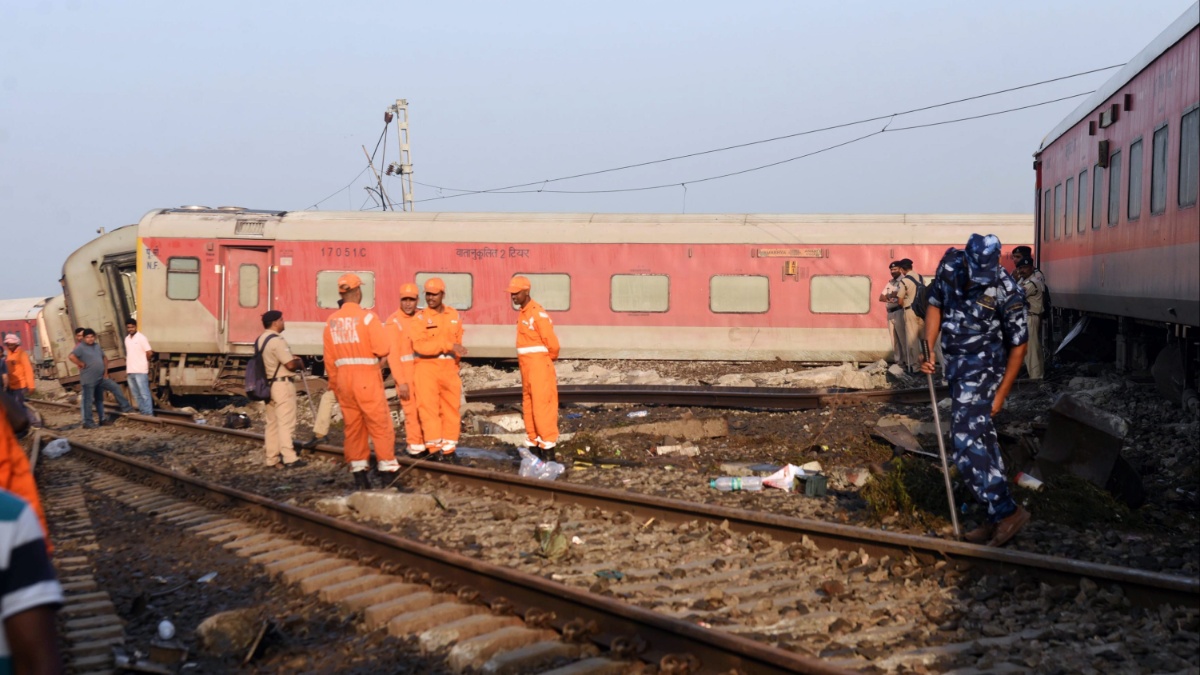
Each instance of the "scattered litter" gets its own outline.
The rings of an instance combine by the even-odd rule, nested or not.
[[[459,456],[465,458],[480,459],[484,459],[496,461],[508,461],[512,459],[511,455],[505,452],[494,450],[462,446],[458,446],[456,451]]]
[[[518,446],[518,452],[522,459],[518,474],[522,477],[553,481],[565,470],[565,466],[557,462],[547,462],[536,457],[526,448]]]
[[[545,524],[538,525],[535,532],[539,542],[538,555],[553,560],[560,558],[568,552],[568,541],[562,532],[559,523],[553,525]]]
[[[752,464],[747,467],[751,472],[758,472],[773,473],[781,469],[782,465],[767,463],[760,463],[758,464]]]
[[[679,455],[687,457],[696,457],[699,453],[699,448],[690,442],[682,444],[670,445],[661,445],[656,447],[656,452],[658,456],[669,455]]]
[[[585,541],[578,536],[573,536],[571,540],[572,544],[577,546],[584,545]]]
[[[764,485],[789,492],[793,490],[797,477],[802,477],[806,475],[801,468],[791,464],[787,464],[782,468],[762,480]]]
[[[816,461],[811,461],[800,466],[799,468],[806,474],[820,474],[823,470],[822,465]]]
[[[721,477],[710,480],[710,487],[718,490],[727,492],[734,491],[758,491],[762,490],[764,480],[760,477],[728,477]]]
[[[175,627],[170,620],[164,619],[158,625],[157,632],[160,639],[165,640],[169,640],[175,636]]]
[[[218,572],[210,572],[197,579],[197,583],[204,584],[210,582],[218,576]]]
[[[63,456],[71,450],[69,442],[63,438],[53,440],[42,449],[41,454],[48,459],[54,459]]]
[[[645,529],[655,522],[656,518],[652,517],[651,516],[641,527],[641,529]]]
[[[594,575],[599,578],[619,581],[623,579],[625,575],[620,571],[608,569],[595,571]]]
[[[1030,475],[1023,472],[1018,472],[1015,477],[1015,481],[1019,486],[1036,491],[1042,489],[1044,485],[1042,481]]]
[[[824,497],[827,493],[827,480],[825,476],[817,474],[810,475],[805,478],[805,495],[809,497]]]
[[[202,418],[196,420],[195,423],[201,425],[207,425],[207,420]]]
[[[565,415],[566,419],[579,419],[583,417],[582,413],[568,413]]]
[[[230,429],[249,429],[252,425],[252,420],[247,414],[231,412],[226,414],[223,426]]]
[[[648,416],[648,411],[644,410],[637,410],[639,411],[634,411],[627,413],[626,417],[631,418],[640,418]]]

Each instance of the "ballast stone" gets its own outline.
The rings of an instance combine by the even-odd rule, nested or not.
[[[431,495],[419,494],[406,494],[388,490],[357,491],[348,498],[348,505],[358,517],[383,523],[398,523],[415,516],[432,511],[436,508],[436,501]]]

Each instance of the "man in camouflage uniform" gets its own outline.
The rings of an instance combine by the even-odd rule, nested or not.
[[[1000,267],[1000,241],[993,235],[971,235],[965,250],[949,249],[943,257],[929,291],[925,338],[928,344],[935,344],[941,332],[947,379],[951,388],[951,432],[955,465],[979,501],[987,505],[988,522],[964,536],[968,542],[1002,546],[1029,522],[1030,514],[1012,499],[992,418],[1001,410],[1021,367],[1027,349],[1028,333],[1024,294],[1014,280]],[[935,365],[927,360],[922,363],[922,371],[933,374]]]

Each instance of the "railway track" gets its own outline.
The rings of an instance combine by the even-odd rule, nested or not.
[[[473,554],[472,547],[486,535],[472,531],[471,524],[492,522],[496,504],[516,499],[522,510],[560,509],[571,526],[562,534],[592,541],[606,537],[605,528],[618,521],[669,524],[683,532],[681,541],[715,549],[718,555],[694,556],[690,564],[672,566],[660,551],[639,551],[636,545],[619,554],[624,579],[596,581],[596,573],[616,565],[577,563],[559,567],[548,583],[553,588],[587,588],[695,626],[700,623],[781,645],[787,649],[831,656],[834,666],[863,666],[861,654],[885,655],[875,643],[903,632],[883,617],[881,626],[856,626],[854,632],[866,635],[868,645],[859,647],[857,660],[848,656],[844,643],[856,641],[839,634],[838,649],[817,649],[794,640],[799,627],[785,635],[772,635],[748,610],[772,617],[787,613],[795,602],[815,609],[811,617],[790,623],[823,632],[832,627],[846,631],[824,603],[839,605],[882,603],[879,594],[863,590],[882,583],[931,584],[925,604],[938,605],[937,587],[958,582],[968,574],[1014,575],[1059,584],[1095,583],[1105,587],[1116,586],[1133,605],[1150,606],[1162,603],[1194,608],[1200,605],[1200,587],[1195,579],[921,537],[568,484],[530,481],[509,474],[402,460],[421,484],[441,487],[438,498],[458,517],[421,532],[422,540]],[[205,426],[166,418],[149,419],[130,415],[138,421],[260,441],[260,434]],[[774,591],[796,587],[796,570],[826,569],[810,579],[808,592],[786,592],[772,599]],[[854,580],[831,592],[823,587],[821,576]],[[728,555],[743,543],[758,548],[749,555]],[[322,446],[317,450],[340,459],[340,447]],[[509,560],[508,568],[521,566],[522,560]],[[509,548],[520,549],[515,539]]]
[[[677,385],[560,385],[558,389],[560,403],[631,403],[647,405],[660,405],[772,410],[801,410],[866,403],[926,403],[930,400],[928,388],[876,390],[856,390],[835,388],[812,390],[778,387],[720,387]],[[468,402],[483,402],[495,404],[518,403],[522,400],[522,389],[518,387],[476,389],[465,393]],[[940,387],[937,394],[942,397],[948,393],[948,387]]]

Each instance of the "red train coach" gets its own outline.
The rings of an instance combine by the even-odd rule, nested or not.
[[[1144,365],[1151,349],[1135,347],[1150,341],[1162,342],[1163,326],[1192,343],[1200,320],[1200,211],[1197,206],[1200,173],[1200,6],[1197,2],[1048,134],[1036,154],[1034,165],[1037,176],[1037,225],[1041,264],[1058,312],[1119,319],[1118,362],[1131,366]]]
[[[696,215],[278,212],[190,207],[151,212],[138,223],[137,302],[141,327],[162,357],[157,382],[183,394],[234,389],[244,360],[262,329],[259,316],[269,308],[284,311],[289,341],[297,354],[319,355],[324,321],[337,306],[336,278],[352,270],[364,279],[365,304],[384,318],[397,308],[399,285],[438,276],[447,283],[447,303],[463,311],[467,346],[474,357],[510,357],[514,354],[515,316],[505,289],[513,274],[531,277],[534,296],[554,315],[566,358],[693,359],[834,361],[878,359],[890,351],[884,306],[876,301],[892,258],[911,257],[918,272],[931,273],[947,246],[962,246],[972,232],[995,232],[1007,246],[1033,243],[1032,217],[1025,215]]]
[[[50,345],[43,316],[43,310],[49,298],[38,297],[32,298],[0,300],[0,335],[15,334],[20,338],[22,347],[29,353],[32,363],[39,377],[44,376],[50,372],[46,365],[51,358]]]

